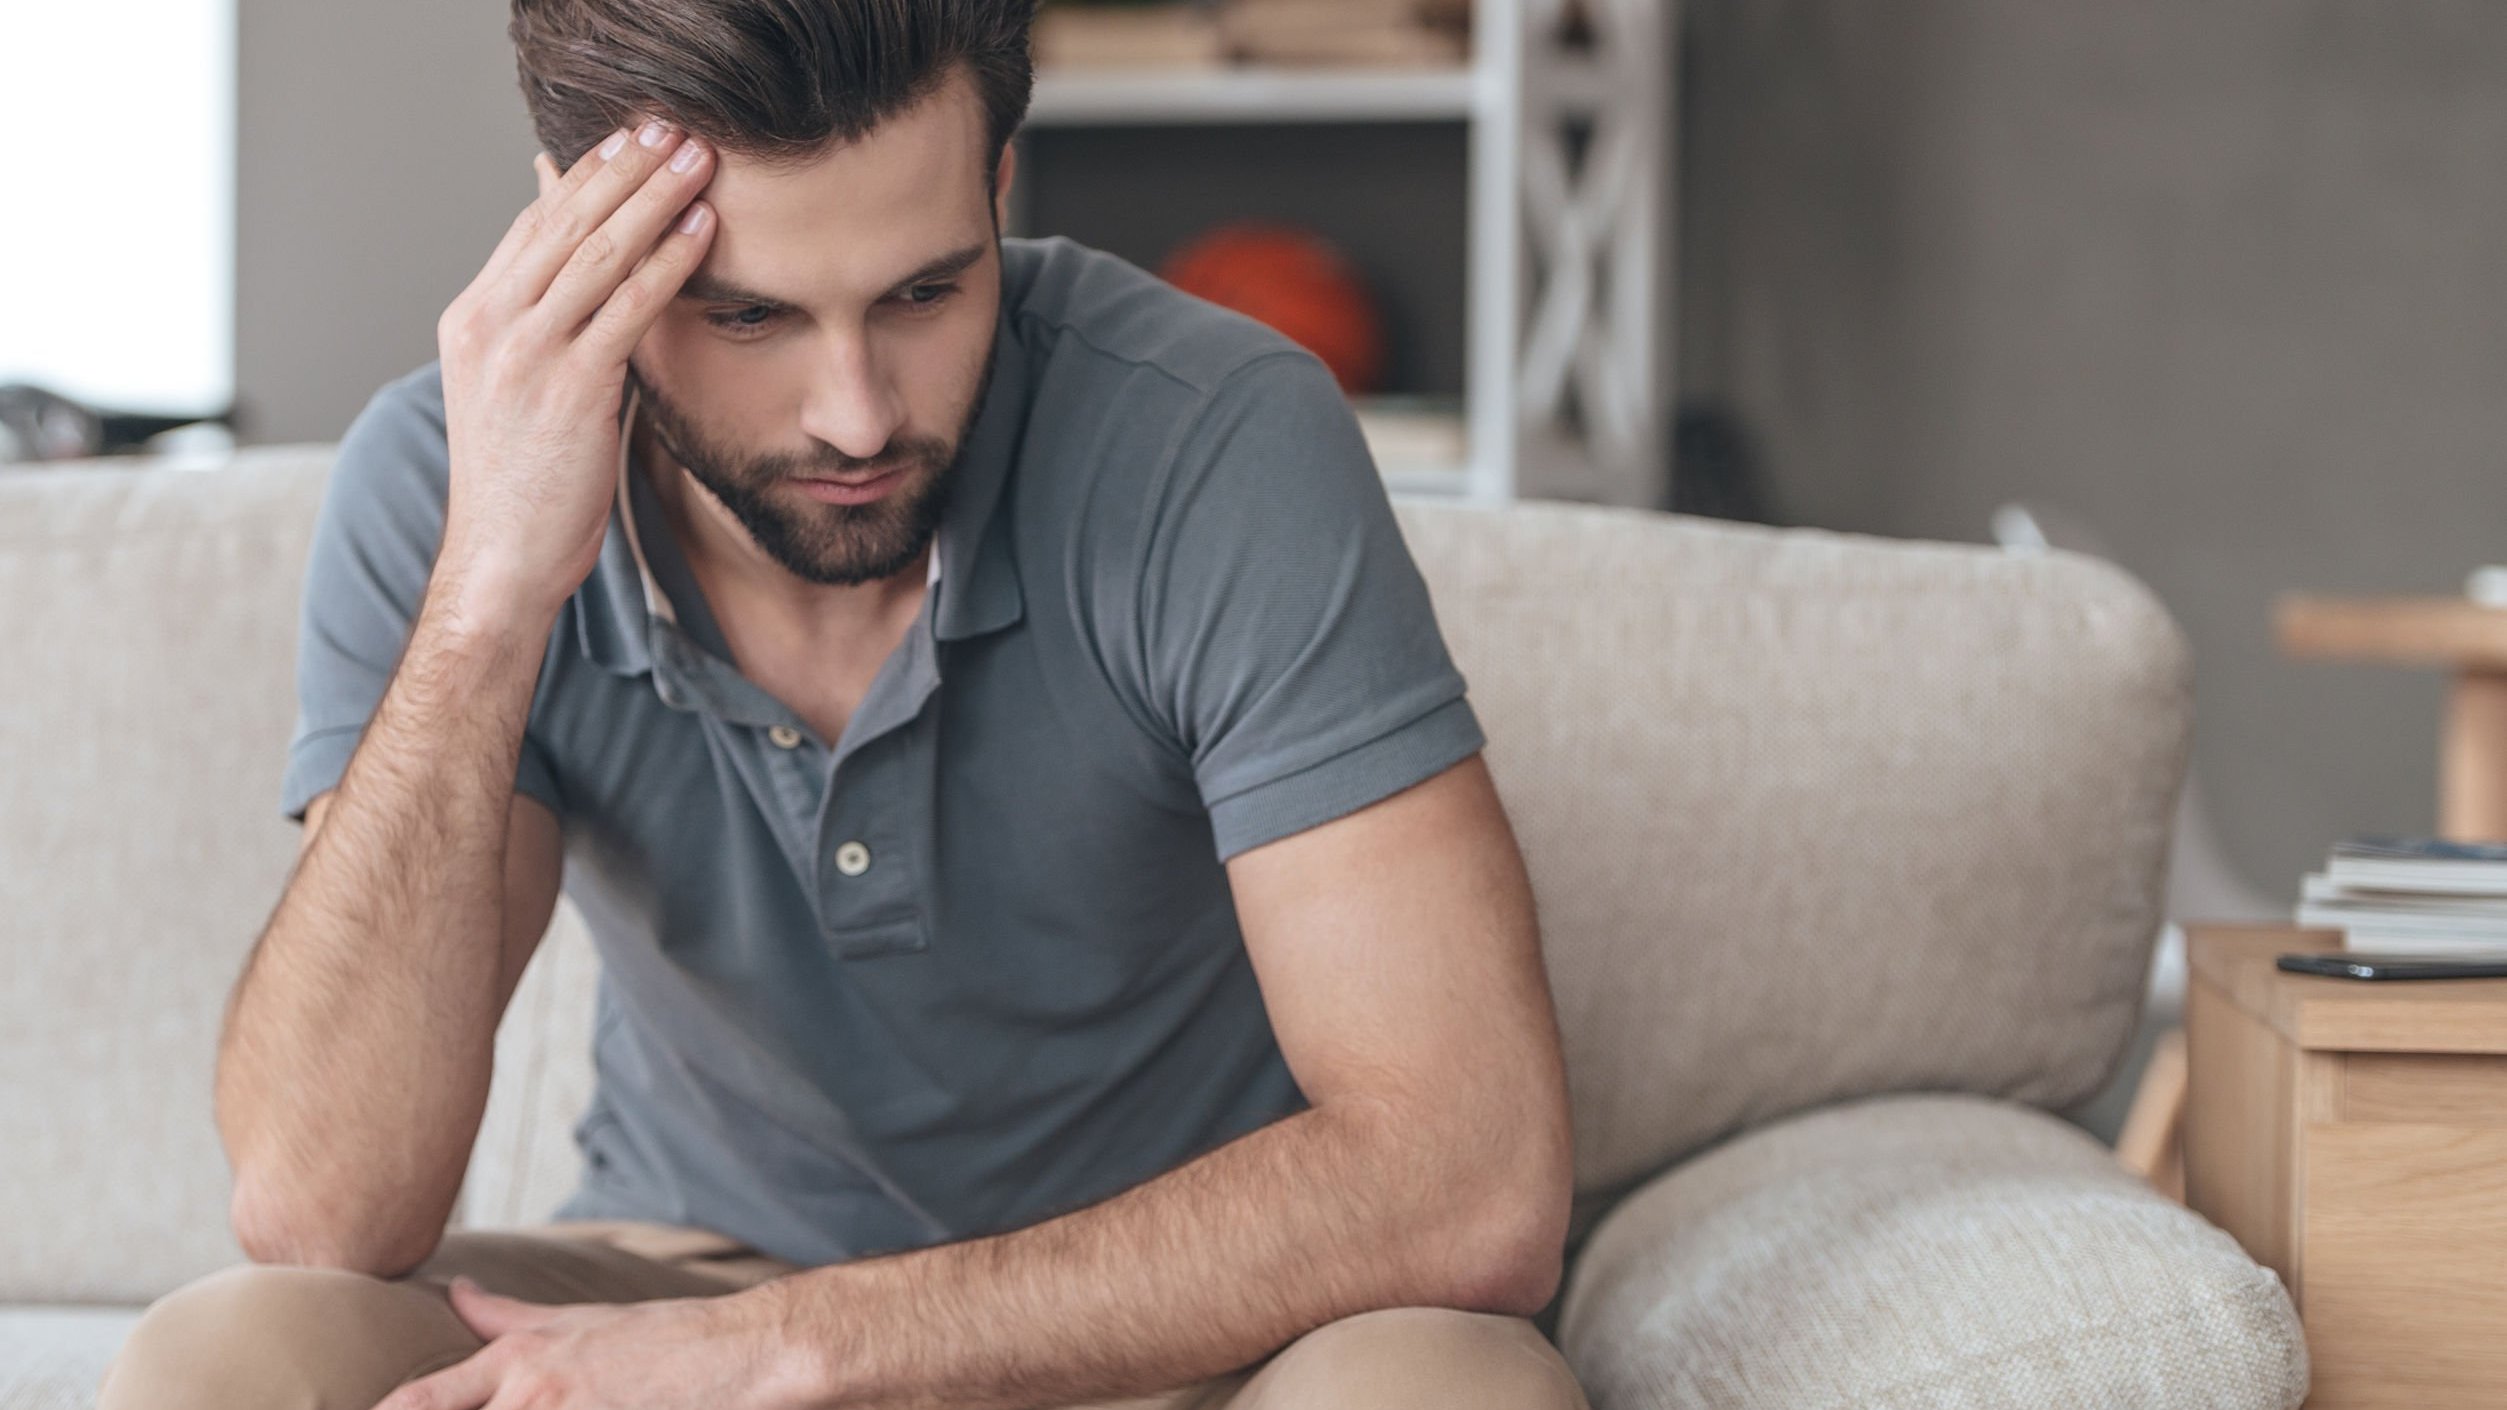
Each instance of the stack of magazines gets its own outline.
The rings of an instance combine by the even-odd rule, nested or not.
[[[2507,845],[2416,839],[2364,838],[2337,844],[2324,871],[2306,877],[2296,919],[2301,928],[2343,930],[2347,949],[2367,953],[2507,957]]]

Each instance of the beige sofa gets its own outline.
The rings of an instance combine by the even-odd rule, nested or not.
[[[1557,1335],[1599,1407],[2293,1407],[2305,1392],[2306,1354],[2283,1288],[2211,1226],[2124,1176],[2097,1144],[2046,1114],[2097,1090],[2121,1051],[2139,1003],[2189,714],[2183,642],[2144,590],[2101,564],[1554,506],[1489,511],[1406,505],[1403,518],[1492,741],[1489,755],[1534,872],[1570,1059],[1578,1129],[1581,1241]],[[238,1256],[224,1225],[226,1174],[209,1115],[209,1067],[222,999],[289,866],[296,832],[275,814],[302,559],[328,458],[319,447],[252,451],[217,469],[0,471],[0,1180],[0,1407],[79,1407],[140,1305]],[[595,958],[563,915],[500,1035],[497,1088],[458,1216],[469,1225],[538,1219],[570,1186]]]

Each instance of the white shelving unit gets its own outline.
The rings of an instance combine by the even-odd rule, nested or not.
[[[1473,70],[1316,71],[1240,68],[1209,71],[1159,72],[1124,70],[1040,73],[1028,121],[1036,126],[1464,120],[1473,113],[1476,85]]]
[[[1331,70],[1047,71],[1039,75],[1028,123],[1035,128],[1448,121],[1469,125],[1465,399],[1470,455],[1458,464],[1382,466],[1393,491],[1493,503],[1531,495],[1651,506],[1668,493],[1670,416],[1672,53],[1676,0],[1582,0],[1590,45],[1565,42],[1567,0],[1477,0],[1471,66],[1447,70]]]

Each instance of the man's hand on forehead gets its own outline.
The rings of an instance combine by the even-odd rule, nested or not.
[[[545,151],[533,159],[540,191],[437,324],[453,476],[439,576],[449,589],[472,589],[471,611],[495,621],[518,611],[549,616],[588,574],[606,527],[628,357],[709,250],[717,222],[709,203],[696,199],[717,170],[710,146],[656,121],[616,131],[561,175]]]

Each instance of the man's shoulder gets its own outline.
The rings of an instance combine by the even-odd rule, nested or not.
[[[440,362],[431,361],[385,383],[376,390],[340,438],[333,479],[427,479],[440,487],[447,475],[449,456]]]
[[[316,552],[317,579],[326,566],[392,564],[410,591],[423,584],[441,530],[449,488],[449,454],[439,366],[431,362],[384,383],[368,400],[334,445],[318,538],[334,552]]]
[[[1263,324],[1193,297],[1112,256],[1058,239],[1005,244],[1006,301],[1030,364],[1017,510],[1024,556],[1087,588],[1067,600],[1119,618],[1135,610],[1145,576],[1153,567],[1218,583],[1246,554],[1293,556],[1362,522],[1384,493],[1346,400],[1326,367],[1310,352]],[[1222,537],[1241,551],[1231,554],[1204,551]]]
[[[381,385],[373,400],[420,412],[431,419],[439,428],[442,423],[445,403],[440,360],[432,359]]]
[[[446,419],[440,360],[431,360],[380,385],[356,417],[342,441],[356,436],[360,431],[385,430],[397,436],[412,436],[444,441]]]
[[[1162,402],[1177,411],[1193,411],[1247,368],[1283,354],[1311,357],[1293,341],[1260,322],[1187,293],[1122,258],[1060,237],[1003,240],[1005,295],[1013,330],[1052,375],[1083,386],[1100,386],[1122,397],[1126,411],[1136,416]]]
[[[1264,324],[1191,295],[1115,256],[1058,238],[1004,242],[1006,317],[1027,361],[1024,451],[1050,472],[1023,474],[1022,512],[1066,552],[1087,553],[1090,536],[1077,532],[1077,522],[1112,515],[1119,535],[1133,532],[1128,517],[1176,498],[1178,481],[1214,474],[1271,478],[1276,466],[1234,463],[1229,457],[1267,459],[1266,447],[1289,442],[1294,458],[1330,475],[1352,472],[1346,457],[1332,455],[1351,416],[1335,382],[1316,355]],[[1266,436],[1231,436],[1228,429],[1249,415],[1266,422]],[[1241,525],[1249,533],[1299,528],[1276,513],[1267,523]],[[1361,451],[1355,472],[1374,479]]]

